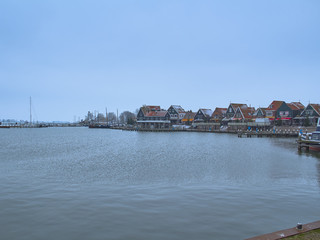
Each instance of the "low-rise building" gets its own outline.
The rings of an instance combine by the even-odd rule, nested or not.
[[[299,120],[299,124],[302,125],[307,125],[316,126],[318,119],[320,116],[320,104],[308,104],[302,112],[299,117],[295,117],[295,119]]]
[[[248,108],[247,104],[235,103],[230,103],[230,104],[227,109],[226,115],[226,119],[224,120],[228,120],[232,118],[233,116],[234,118],[234,115],[238,107],[242,108],[240,109]]]
[[[160,108],[160,106],[155,106],[145,105],[140,108],[140,109],[137,115],[137,124],[139,128],[152,129],[158,129],[169,128],[170,124],[170,120],[169,119],[170,117],[167,111]]]
[[[287,103],[287,105],[291,108],[292,112],[292,124],[296,125],[300,125],[300,121],[297,119],[295,118],[300,116],[305,107],[302,103],[298,102],[290,102],[292,103]]]
[[[266,113],[266,117],[270,119],[274,124],[279,125],[277,124],[284,125],[291,125],[295,123],[295,122],[298,124],[299,121],[293,121],[295,120],[293,119],[297,120],[296,117],[300,116],[304,109],[304,105],[299,102],[285,103],[287,102],[281,101],[273,101],[265,111]]]
[[[216,107],[213,113],[212,114],[210,121],[213,122],[218,122],[220,123],[222,119],[226,117],[227,108],[222,108]]]
[[[293,112],[291,108],[283,101],[279,101],[275,100],[270,104],[266,110],[266,117],[273,123],[277,125],[290,125],[292,124]]]
[[[181,121],[182,123],[186,125],[190,125],[194,122],[194,118],[196,114],[197,113],[193,112],[190,110],[191,111],[187,111],[184,116],[182,120]]]
[[[210,122],[210,119],[212,115],[213,111],[210,109],[199,109],[196,114],[194,118],[194,122],[202,122],[206,123]]]
[[[297,116],[301,115],[301,114],[305,107],[302,103],[298,102],[293,102],[291,103],[287,103],[287,105],[291,108],[292,112],[292,116],[293,118]]]
[[[169,119],[172,125],[175,124],[180,124],[186,113],[184,109],[179,105],[171,105],[167,111],[169,115]]]
[[[244,108],[238,107],[236,110],[236,111],[233,118],[231,119],[234,121],[245,122],[252,121],[254,116],[255,110],[255,108],[254,107],[250,107]]]
[[[266,116],[266,108],[262,108],[260,107],[255,111],[254,116],[254,118],[265,118]]]

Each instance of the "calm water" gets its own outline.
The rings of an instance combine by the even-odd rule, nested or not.
[[[156,239],[216,239],[221,240],[242,239],[295,226],[299,222],[306,223],[320,220],[320,157],[313,154],[298,154],[294,139],[238,138],[234,135],[199,133],[144,133],[99,129],[75,128],[48,128],[44,129],[0,129],[0,239],[7,239],[133,239],[145,240]]]

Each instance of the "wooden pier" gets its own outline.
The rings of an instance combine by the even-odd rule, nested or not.
[[[304,140],[300,138],[297,140],[298,146],[298,150],[300,151],[304,150],[303,149],[307,151],[312,150],[319,151],[320,149],[320,144],[314,141],[310,140]]]
[[[320,221],[310,223],[306,224],[297,224],[297,226],[296,227],[283,230],[258,236],[246,239],[247,240],[269,240],[290,239],[302,239],[300,240],[307,239],[319,239],[320,233],[319,231],[320,227]],[[313,237],[309,238],[305,235],[308,233],[312,233]]]

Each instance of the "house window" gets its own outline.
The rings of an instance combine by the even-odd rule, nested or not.
[[[306,113],[306,115],[312,116],[313,114],[313,110],[307,110]]]

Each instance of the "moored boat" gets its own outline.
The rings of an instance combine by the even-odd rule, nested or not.
[[[320,117],[318,120],[316,131],[315,131],[311,133],[304,133],[306,134],[300,133],[299,135],[298,144],[299,146],[297,147],[301,150],[302,148],[306,148],[307,150],[320,151]]]

